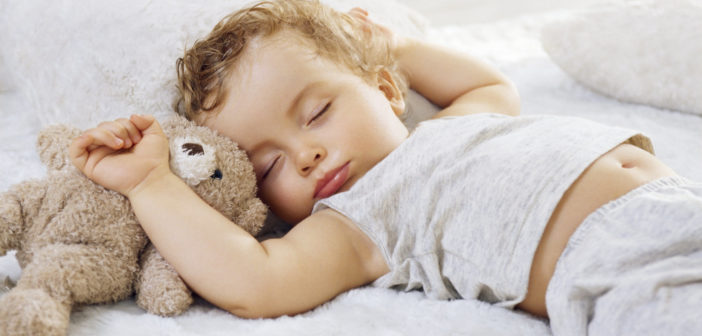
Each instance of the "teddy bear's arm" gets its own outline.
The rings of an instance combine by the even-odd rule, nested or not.
[[[48,126],[41,130],[38,136],[36,145],[41,160],[49,169],[58,170],[65,168],[70,168],[74,167],[70,163],[70,159],[68,153],[69,146],[72,140],[81,134],[81,130],[70,126],[58,124]]]
[[[22,224],[22,219],[21,206],[16,197],[12,194],[8,192],[0,194],[0,255],[4,255],[7,251],[19,248],[19,244],[23,225]]]
[[[152,244],[148,244],[141,256],[140,269],[136,285],[137,304],[144,309],[151,313],[163,316],[171,316],[183,313],[193,302],[192,294],[190,290],[174,269],[158,252]]]
[[[38,180],[29,180],[13,186],[7,191],[0,194],[0,255],[4,255],[9,250],[19,249],[22,237],[26,226],[25,222],[35,215],[39,211],[46,192],[46,184]]]

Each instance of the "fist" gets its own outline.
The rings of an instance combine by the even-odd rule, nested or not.
[[[104,187],[126,195],[153,175],[158,173],[163,174],[170,172],[168,165],[168,141],[160,126],[153,116],[132,115],[128,120],[124,118],[101,123],[96,127],[88,130],[72,141],[69,147],[69,156],[73,164],[89,178]]]

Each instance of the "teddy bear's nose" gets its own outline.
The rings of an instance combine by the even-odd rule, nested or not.
[[[186,152],[189,156],[202,155],[204,154],[204,150],[202,146],[202,145],[194,143],[185,143],[181,146],[185,154]]]

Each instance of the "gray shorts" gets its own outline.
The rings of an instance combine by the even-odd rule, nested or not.
[[[603,206],[587,217],[571,237],[557,264],[554,275],[548,287],[546,301],[554,335],[702,335],[702,185],[677,176],[663,178],[644,185]]]

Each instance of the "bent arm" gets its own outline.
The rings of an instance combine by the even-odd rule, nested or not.
[[[193,290],[212,303],[241,317],[267,317],[298,313],[311,309],[348,289],[362,285],[378,277],[387,271],[383,260],[373,264],[377,250],[366,236],[344,217],[330,210],[320,211],[300,223],[283,238],[259,243],[255,238],[205,203],[179,178],[172,173],[168,164],[168,142],[158,123],[152,116],[132,116],[128,119],[121,118],[111,122],[105,122],[74,139],[68,151],[75,166],[94,181],[128,197],[142,226],[162,256],[172,265]]]
[[[410,87],[443,109],[436,114],[434,118],[452,115],[463,115],[482,112],[518,115],[520,110],[519,96],[513,84],[496,69],[485,62],[467,54],[407,37],[399,36],[386,27],[375,23],[368,18],[368,12],[359,8],[354,8],[348,12],[354,18],[364,32],[371,34],[379,34],[385,38],[397,61],[400,71],[407,77]]]
[[[168,174],[140,188],[128,196],[143,227],[159,251],[175,268],[192,289],[208,301],[239,316],[252,318],[277,316],[304,312],[329,300],[343,291],[363,285],[380,275],[371,275],[363,261],[364,254],[355,243],[364,238],[361,233],[336,220],[334,215],[319,213],[300,223],[282,239],[271,239],[260,243],[253,237],[209,206],[174,175]]]
[[[395,51],[401,70],[407,77],[411,88],[418,92],[431,101],[444,109],[438,112],[434,118],[451,115],[461,115],[486,112],[513,115],[518,115],[520,111],[519,97],[515,86],[502,74],[498,70],[481,60],[470,55],[414,39],[403,39]]]

